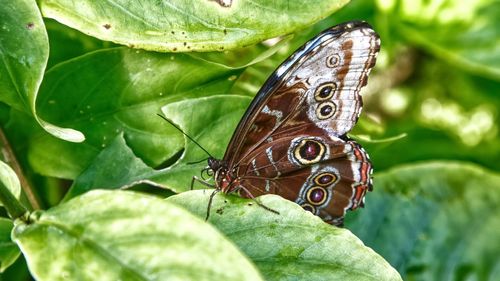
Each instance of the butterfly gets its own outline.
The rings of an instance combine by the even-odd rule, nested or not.
[[[226,193],[238,192],[242,197],[251,198],[265,194],[276,194],[295,202],[332,225],[342,225],[345,212],[364,205],[365,192],[372,190],[372,165],[367,154],[360,145],[346,135],[357,122],[362,108],[361,88],[366,85],[369,72],[374,66],[380,47],[380,38],[368,23],[360,21],[351,21],[327,29],[306,43],[281,64],[268,79],[259,91],[242,118],[233,135],[222,160],[209,157],[207,170],[214,178],[216,190]]]

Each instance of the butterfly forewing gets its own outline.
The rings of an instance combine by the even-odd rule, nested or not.
[[[225,178],[216,179],[218,188],[225,185],[227,193],[238,189],[243,196],[251,197],[267,193],[275,193],[295,202],[332,224],[341,224],[345,211],[362,205],[365,192],[371,188],[371,164],[366,153],[359,145],[345,136],[356,123],[362,108],[362,101],[359,91],[366,83],[369,72],[375,63],[375,59],[380,47],[379,37],[366,22],[348,22],[327,30],[311,40],[284,62],[271,76],[259,92],[242,119],[233,136],[222,161]]]
[[[366,22],[350,22],[326,30],[307,43],[282,64],[270,77],[258,94],[248,109],[233,136],[224,158],[229,165],[235,165],[239,159],[265,141],[273,134],[288,133],[288,126],[296,127],[298,123],[307,122],[313,122],[320,128],[328,131],[330,135],[339,136],[343,135],[352,129],[361,111],[362,103],[359,91],[366,83],[369,72],[375,63],[375,59],[380,47],[380,42],[378,36]],[[304,113],[308,115],[305,119]]]

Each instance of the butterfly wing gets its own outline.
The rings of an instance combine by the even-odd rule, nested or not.
[[[346,210],[355,208],[362,204],[365,191],[371,189],[371,164],[366,153],[359,145],[345,136],[354,126],[361,112],[362,102],[359,91],[366,83],[369,72],[374,65],[380,46],[380,41],[378,36],[366,22],[350,22],[333,27],[325,31],[307,43],[283,63],[271,76],[257,95],[244,116],[231,140],[223,160],[238,179],[240,192],[244,196],[255,196],[267,193],[278,194],[301,205],[306,209],[320,216],[328,222],[340,225]]]
[[[300,205],[305,209],[321,217],[326,221],[336,225],[340,225],[347,210],[353,210],[363,205],[364,196],[367,190],[372,190],[371,178],[372,166],[367,154],[358,143],[352,140],[345,140],[331,136],[293,135],[276,140],[265,144],[254,151],[239,165],[237,170],[240,180],[240,194],[245,197],[250,197],[270,193],[279,195]]]
[[[263,142],[273,140],[273,135],[286,134],[296,132],[298,123],[308,123],[313,122],[318,126],[317,130],[325,130],[332,136],[341,136],[350,131],[356,122],[361,111],[362,103],[359,91],[366,83],[369,72],[375,63],[375,59],[380,47],[380,39],[368,23],[356,21],[338,25],[323,32],[308,42],[291,56],[271,75],[250,105],[239,124],[230,142],[224,158],[225,162],[233,166]],[[305,124],[300,126],[310,127]]]

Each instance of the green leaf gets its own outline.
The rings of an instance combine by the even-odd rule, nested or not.
[[[232,95],[233,96],[213,96],[205,98],[201,98],[185,100],[169,104],[162,108],[163,113],[177,124],[188,134],[193,138],[213,156],[221,159],[234,130],[251,100],[252,99],[248,97]],[[206,160],[196,164],[192,162],[198,162],[208,157],[208,155],[187,138],[186,140],[186,148],[181,158],[173,165],[156,176],[152,179],[164,185],[177,192],[185,191],[190,189],[190,184],[193,176],[199,175],[201,170],[207,165]]]
[[[92,191],[47,211],[34,214],[30,224],[16,224],[12,237],[20,247],[36,280],[96,280],[97,275],[99,280],[261,280],[259,274],[251,263],[229,242],[214,228],[175,205],[157,198],[127,191]]]
[[[432,53],[439,58],[447,61],[455,67],[460,67],[464,70],[473,72],[493,79],[500,80],[500,28],[499,20],[500,14],[500,6],[498,0],[460,1],[453,0],[435,1],[389,0],[378,0],[379,7],[389,18],[389,28],[411,43],[418,45]]]
[[[158,170],[153,169],[136,156],[123,137],[123,135],[119,135],[95,157],[89,166],[76,179],[70,190],[64,198],[68,199],[92,189],[100,188],[115,189],[129,187],[143,183],[169,189],[176,192],[190,190],[192,177],[199,174],[206,164],[206,160],[196,164],[191,164],[209,157],[191,141],[186,139],[185,150],[181,150],[181,154],[174,164],[164,169]],[[193,138],[212,154],[217,157],[221,157],[225,149],[231,135],[226,133],[233,130],[244,111],[250,101],[250,97],[232,96],[213,96],[205,98],[195,98],[171,103],[162,108],[165,115],[179,125],[186,133],[191,134]],[[126,168],[121,163],[127,163]],[[172,126],[166,122],[165,126]]]
[[[115,137],[115,139],[93,159],[93,161],[89,166],[81,175],[77,177],[70,189],[65,195],[65,199],[69,199],[93,189],[103,188],[108,189],[116,189],[128,187],[142,183],[147,183],[151,185],[160,185],[148,179],[159,173],[140,160],[126,144],[122,134]]]
[[[174,162],[179,152],[184,146],[183,136],[176,129],[156,115],[162,106],[184,99],[192,99],[227,94],[240,73],[248,66],[259,62],[274,54],[280,48],[277,46],[261,53],[246,49],[235,52],[204,54],[204,55],[166,54],[151,53],[120,48],[98,51],[58,65],[47,72],[38,102],[41,115],[52,122],[77,128],[86,134],[87,140],[82,144],[74,144],[61,141],[39,132],[27,135],[18,136],[18,140],[29,148],[29,160],[38,173],[55,177],[73,179],[83,172],[101,150],[105,149],[116,136],[123,133],[128,145],[143,162],[152,167],[166,167]],[[19,117],[15,115],[8,126],[12,135],[20,135],[18,128],[26,126]],[[205,118],[202,122],[211,122]]]
[[[231,2],[229,7],[224,7],[217,1],[204,0],[196,1],[173,0],[169,1],[145,1],[137,2],[121,0],[110,2],[55,0],[43,0],[40,5],[44,16],[55,19],[71,27],[101,39],[127,45],[131,47],[157,51],[216,51],[233,49],[257,43],[266,39],[290,33],[310,25],[314,23],[336,11],[349,2],[348,0],[270,1],[261,0],[247,1],[225,1]]]
[[[16,244],[12,242],[11,237],[10,239],[10,234],[14,226],[11,220],[4,218],[0,218],[0,272],[3,272],[11,265],[16,261],[20,254],[20,251]]]
[[[0,65],[0,100],[19,110],[27,112],[31,112],[39,124],[49,133],[59,138],[75,142],[80,142],[84,140],[84,136],[78,131],[71,129],[58,127],[45,121],[37,116],[35,104],[39,87],[42,80],[46,65],[49,51],[48,46],[48,40],[44,24],[35,1],[31,0],[20,0],[18,1],[9,1],[0,6],[0,18],[2,18],[0,37],[0,58],[2,62]]]
[[[228,91],[241,71],[224,65],[184,54],[165,54],[151,53],[123,48],[115,48],[92,53],[59,65],[48,71],[41,89],[39,104],[40,115],[54,123],[69,125],[85,133],[87,140],[81,144],[63,142],[44,134],[31,136],[29,159],[37,172],[55,177],[74,178],[84,170],[98,153],[108,145],[118,135],[123,133],[128,145],[146,164],[155,167],[159,166],[182,149],[184,142],[182,135],[174,128],[156,115],[163,105],[187,98],[223,94]],[[220,54],[221,62],[225,54]]]
[[[257,200],[262,204],[279,212],[279,216],[257,205],[255,201],[234,196],[217,194],[212,203],[209,221],[234,242],[257,266],[267,280],[401,280],[399,275],[384,259],[367,247],[358,239],[347,230],[331,226],[325,223],[319,218],[305,211],[298,205],[274,195],[261,196]],[[167,198],[166,200],[183,206],[194,214],[202,218],[206,216],[209,197],[213,190],[199,190],[184,193]]]
[[[21,185],[16,173],[13,171],[11,167],[2,161],[0,161],[0,182],[11,192],[14,197],[18,199],[20,198],[21,190]],[[0,200],[0,206],[3,206],[3,204]]]
[[[26,262],[23,256],[21,255],[11,266],[4,271],[5,272],[0,273],[0,280],[5,281],[20,281],[33,280],[33,279],[27,267]]]
[[[44,20],[49,40],[50,48],[50,56],[47,65],[47,69],[67,60],[72,59],[90,52],[105,48],[109,48],[115,46],[112,43],[99,40],[93,37],[84,34],[76,30],[70,28],[53,20],[46,18]]]
[[[0,37],[0,55],[2,63],[0,65],[0,90],[1,88],[0,100],[5,103],[19,110],[30,112],[34,104],[38,88],[43,76],[48,55],[48,42],[47,37],[42,19],[35,2],[31,0],[7,1],[0,6],[0,18],[2,18]]]
[[[500,261],[500,245],[497,240],[500,235],[500,175],[483,169],[473,165],[456,162],[432,162],[395,168],[385,173],[376,174],[374,180],[374,192],[367,194],[365,210],[349,213],[346,219],[346,225],[368,245],[388,260],[407,280],[493,280],[497,278]]]

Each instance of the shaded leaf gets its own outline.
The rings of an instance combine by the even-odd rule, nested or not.
[[[10,235],[14,225],[10,219],[0,218],[0,272],[3,272],[16,261],[20,254],[20,251],[16,244],[11,241]]]
[[[45,121],[38,116],[36,111],[35,102],[37,98],[38,89],[42,80],[48,57],[48,42],[45,27],[35,1],[29,0],[21,0],[17,1],[10,1],[0,6],[0,18],[2,18],[2,32],[0,32],[0,57],[2,61],[0,64],[0,100],[19,110],[27,112],[31,112],[39,124],[48,132],[57,137],[68,141],[79,142],[84,141],[84,136],[78,131],[68,128],[61,128]]]
[[[147,183],[153,185],[159,185],[148,179],[159,173],[147,165],[134,155],[133,151],[128,147],[122,135],[117,135],[113,141],[94,158],[91,164],[73,183],[70,189],[65,195],[65,199],[69,199],[93,189],[117,189],[132,186],[141,183]]]
[[[190,140],[186,139],[185,150],[181,150],[181,155],[172,165],[164,169],[155,170],[145,164],[128,145],[123,136],[119,135],[94,158],[89,166],[76,179],[70,190],[64,198],[68,199],[95,188],[118,189],[144,183],[169,189],[176,192],[190,190],[192,177],[199,174],[202,169],[206,164],[205,160],[208,156]],[[179,125],[198,142],[214,156],[219,156],[223,154],[231,135],[227,133],[233,131],[251,98],[232,95],[230,96],[215,96],[204,98],[194,98],[172,103],[162,108],[165,115]],[[171,125],[165,122],[166,127]],[[127,163],[125,168],[122,163]],[[195,164],[191,162],[200,162]]]
[[[44,20],[49,40],[50,48],[50,54],[46,69],[49,69],[55,65],[70,59],[75,58],[89,52],[101,49],[113,47],[114,44],[100,40],[82,33],[69,27],[59,23],[54,20],[46,18]]]
[[[396,168],[384,173],[376,174],[374,180],[374,192],[367,195],[365,209],[361,212],[348,213],[345,224],[368,245],[388,260],[407,280],[495,280],[500,266],[500,245],[497,240],[500,235],[500,175],[488,171],[473,165],[455,162],[434,162]]]
[[[23,256],[21,255],[11,266],[4,271],[5,272],[0,273],[0,280],[5,281],[21,281],[32,280],[31,274],[30,274]]]
[[[239,52],[219,53],[209,55],[161,54],[118,48],[98,51],[61,64],[48,71],[41,89],[39,104],[41,114],[53,122],[59,124],[69,124],[85,133],[88,140],[82,144],[73,144],[60,141],[40,132],[18,137],[21,142],[30,141],[29,159],[37,172],[54,177],[75,178],[90,164],[94,157],[118,135],[123,133],[128,145],[147,165],[154,167],[166,167],[184,146],[183,136],[173,127],[157,116],[162,106],[184,99],[198,98],[226,94],[245,67],[265,59],[275,53],[279,46],[261,54],[251,53],[243,59],[234,60]],[[19,135],[18,129],[22,124],[18,116],[12,118],[9,126],[15,135]],[[249,52],[245,48],[241,53]]]
[[[325,223],[319,218],[305,211],[299,206],[278,196],[272,195],[261,196],[257,200],[262,204],[281,213],[275,214],[257,205],[255,201],[230,195],[224,196],[219,193],[213,200],[209,221],[234,242],[257,266],[267,280],[401,280],[399,274],[384,260],[359,240],[347,230],[331,226]],[[184,193],[167,198],[166,200],[183,206],[199,217],[204,218],[207,213],[208,199],[213,190],[198,190]]]
[[[204,0],[200,1],[183,1],[179,0],[167,1],[150,1],[133,2],[121,0],[112,2],[81,1],[77,2],[66,0],[45,0],[40,2],[44,16],[55,19],[71,27],[103,40],[107,40],[133,47],[157,51],[217,51],[233,49],[257,43],[266,39],[290,33],[310,25],[331,14],[346,4],[349,0],[275,1],[255,0],[251,1],[245,0],[232,1],[228,7],[221,6],[217,1]]]
[[[155,167],[160,165],[181,150],[184,142],[181,134],[156,115],[161,107],[166,104],[195,96],[208,96],[226,93],[234,82],[241,70],[231,68],[186,54],[162,54],[118,48],[95,52],[59,65],[48,71],[41,89],[39,108],[42,116],[56,124],[70,124],[86,134],[87,140],[81,144],[74,144],[60,141],[44,134],[31,136],[29,157],[31,163],[39,173],[56,177],[74,178],[84,170],[96,155],[118,135],[123,133],[128,144],[146,164]]]
[[[13,232],[13,238],[20,247],[27,260],[31,272],[37,280],[95,280],[96,276],[101,280],[260,280],[259,274],[251,263],[228,241],[209,225],[173,204],[157,198],[132,192],[120,191],[93,191],[46,211],[31,215],[33,222],[29,224],[17,224]]]

